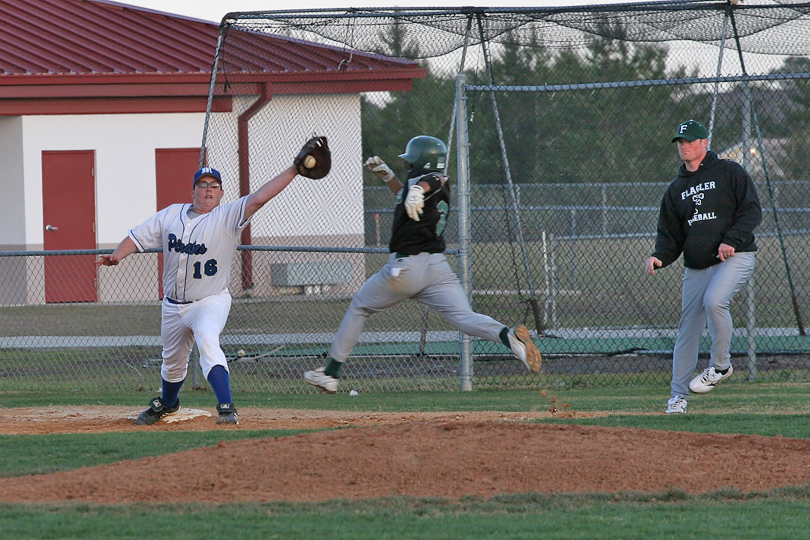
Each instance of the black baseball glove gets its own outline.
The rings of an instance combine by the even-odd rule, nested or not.
[[[298,174],[311,179],[320,179],[326,176],[330,172],[331,166],[331,152],[328,146],[326,137],[320,136],[316,136],[307,141],[305,145],[300,150],[294,161]]]

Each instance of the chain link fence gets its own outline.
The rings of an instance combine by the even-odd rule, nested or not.
[[[806,267],[810,177],[804,159],[810,149],[810,7],[798,2],[732,4],[700,1],[569,8],[351,9],[228,14],[222,22],[204,138],[203,161],[222,171],[227,202],[251,191],[288,166],[301,144],[314,133],[327,135],[333,154],[333,171],[321,182],[300,178],[253,217],[232,273],[233,308],[222,338],[235,391],[311,392],[300,373],[323,364],[332,338],[353,294],[386,260],[394,202],[392,194],[361,166],[366,157],[379,154],[402,178],[406,174],[399,156],[410,138],[423,133],[448,141],[451,150],[449,174],[458,200],[469,195],[468,216],[453,208],[445,234],[451,264],[468,264],[472,306],[510,326],[526,323],[545,358],[542,373],[528,375],[503,345],[473,339],[470,346],[475,388],[667,383],[680,305],[681,261],[650,277],[643,274],[643,260],[652,252],[660,198],[679,165],[671,136],[678,123],[692,117],[709,126],[711,150],[745,165],[757,184],[765,218],[756,232],[759,251],[753,280],[731,305],[736,329],[732,345],[736,380],[803,381],[810,378],[810,346],[804,325],[810,289]],[[156,390],[161,353],[159,253],[134,254],[114,270],[86,264],[103,251],[0,253],[0,390]],[[412,301],[371,317],[343,372],[342,391],[458,390],[464,341],[439,315]],[[466,122],[469,191],[460,191],[457,127],[460,114]],[[75,287],[74,273],[93,275],[91,297],[76,302],[60,294]],[[198,372],[190,373],[192,385],[206,387]],[[709,349],[706,336],[699,367],[704,367]]]

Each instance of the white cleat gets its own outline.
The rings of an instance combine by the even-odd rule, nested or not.
[[[719,373],[714,366],[711,366],[706,369],[699,375],[692,379],[689,384],[690,391],[697,393],[708,393],[720,382],[731,376],[733,372],[733,367],[730,365],[726,373]]]
[[[672,397],[667,403],[666,414],[682,414],[686,413],[687,405],[687,399],[683,396],[678,395]]]
[[[507,336],[512,350],[514,354],[524,365],[530,372],[539,372],[542,364],[542,358],[540,352],[531,339],[529,331],[524,325],[521,325],[509,330]]]
[[[303,374],[304,380],[309,384],[318,387],[323,391],[330,394],[334,393],[338,390],[339,384],[339,379],[335,378],[324,373],[325,369],[323,366],[312,371],[308,371]]]

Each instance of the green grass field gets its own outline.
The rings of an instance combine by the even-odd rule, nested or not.
[[[459,501],[397,497],[355,502],[340,500],[317,503],[264,503],[217,505],[126,505],[100,506],[68,503],[55,505],[0,504],[0,538],[29,539],[175,538],[180,539],[308,539],[322,537],[341,539],[607,539],[696,538],[727,539],[810,539],[810,485],[759,493],[742,493],[729,490],[694,496],[675,490],[659,493],[599,493],[580,495],[519,494],[488,499],[465,498]],[[588,424],[701,432],[738,433],[810,439],[810,384],[742,384],[729,384],[709,395],[690,399],[690,414],[674,417],[644,413],[661,411],[669,393],[665,386],[549,390],[544,397],[539,390],[454,392],[372,393],[353,398],[346,396],[241,394],[236,397],[243,407],[309,408],[335,410],[391,411],[439,411],[472,410],[531,411],[566,402],[572,411],[610,411],[609,416],[576,420],[550,418],[548,422]],[[294,431],[215,431],[202,433],[180,432],[0,436],[0,476],[8,477],[49,472],[168,453],[209,445],[225,439],[288,436]],[[140,398],[105,395],[89,398],[74,394],[36,394],[0,392],[0,402],[5,407],[71,404],[141,405]],[[210,399],[205,393],[186,392],[183,404],[206,407]]]

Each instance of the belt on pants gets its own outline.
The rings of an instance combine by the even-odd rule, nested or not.
[[[421,252],[417,254],[406,254],[398,252],[394,252],[395,258],[398,258],[396,259],[411,257],[409,256],[421,255],[422,253],[435,254],[434,252]]]
[[[184,305],[193,303],[193,301],[178,301],[174,299],[169,297],[165,297],[165,298],[170,304],[179,305]]]

